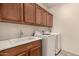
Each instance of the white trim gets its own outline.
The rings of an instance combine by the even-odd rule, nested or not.
[[[61,50],[67,53],[72,55],[73,56],[79,56],[79,55],[73,52],[72,52],[65,50]]]

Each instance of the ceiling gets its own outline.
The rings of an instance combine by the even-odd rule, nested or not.
[[[55,6],[60,6],[62,4],[60,3],[44,3],[42,4],[48,8],[51,8]]]

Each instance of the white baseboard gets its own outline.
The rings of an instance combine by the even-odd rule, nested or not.
[[[73,56],[79,56],[78,54],[65,50],[61,50],[72,55]]]

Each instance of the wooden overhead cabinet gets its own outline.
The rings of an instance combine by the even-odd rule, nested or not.
[[[53,21],[53,15],[52,15],[44,9],[37,5],[36,6],[36,24],[41,26],[52,27]]]
[[[38,25],[42,25],[42,8],[40,6],[36,5],[36,24]]]
[[[21,17],[22,7],[21,9],[22,5],[23,4],[15,3],[1,3],[0,6],[0,17],[2,20],[0,21],[10,22],[21,23],[21,19],[22,21]]]
[[[47,13],[44,9],[42,12],[42,25],[47,26]]]
[[[53,15],[50,14],[49,18],[50,18],[49,22],[50,22],[49,26],[52,27],[53,25]]]
[[[47,25],[48,27],[52,27],[53,25],[53,15],[52,15],[48,13],[47,14]]]
[[[27,23],[31,24],[35,24],[35,4],[31,3],[25,3],[23,6],[24,8],[23,12],[24,16],[23,14],[24,18],[24,23],[26,23],[27,25]]]
[[[19,23],[25,24],[36,25],[42,26],[51,27],[53,23],[53,15],[52,15],[44,9],[38,5],[34,3],[0,3],[0,19],[1,17],[0,21],[4,22],[8,22]]]

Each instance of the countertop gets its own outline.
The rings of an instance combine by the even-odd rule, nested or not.
[[[30,36],[26,37],[19,38],[13,39],[12,39],[1,41],[0,42],[0,51],[3,50],[14,47],[24,44],[32,42],[37,40],[41,40],[43,38],[41,38]]]

